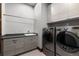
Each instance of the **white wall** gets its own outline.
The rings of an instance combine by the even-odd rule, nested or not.
[[[52,17],[51,12],[51,5],[48,5],[47,9],[48,11],[47,19],[48,17],[47,22],[51,22],[51,15]]]
[[[5,6],[6,14],[12,15],[19,16],[27,18],[33,18],[34,20],[34,12],[33,7],[30,6],[26,4],[14,3],[6,3]]]
[[[2,4],[2,35],[4,35],[6,33],[5,30],[5,16],[3,16],[3,15],[5,12],[5,4]]]
[[[42,29],[46,27],[47,27],[47,8],[46,4],[38,3],[35,8],[34,11],[35,9],[35,16],[36,20],[35,25],[35,32],[39,33],[38,34],[38,47],[41,48],[42,48]]]
[[[33,29],[34,25],[34,23],[33,25],[34,21],[29,19],[25,19],[13,17],[5,16],[6,21],[5,19],[6,23],[6,30],[5,30],[7,34],[20,33],[27,33],[29,29],[30,32],[34,32],[34,27]]]
[[[54,4],[50,4],[48,7],[48,22],[54,22],[64,20],[68,18],[79,17],[79,4],[77,3],[69,3],[71,4],[67,3],[52,3]]]
[[[25,4],[15,3],[6,3],[5,6],[5,13],[2,14],[4,14],[16,16],[22,17],[24,18],[21,18],[9,16],[4,15],[5,20],[4,18],[4,20],[5,22],[3,27],[6,27],[2,30],[5,30],[1,32],[3,32],[3,34],[7,34],[20,33],[25,33],[29,30],[31,31],[29,32],[34,32],[34,19],[35,21],[34,14],[34,8],[30,6]],[[5,31],[5,32],[4,33],[4,31]]]

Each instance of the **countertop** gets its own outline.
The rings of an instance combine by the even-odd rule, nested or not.
[[[33,36],[37,36],[39,34],[35,33],[22,33],[20,34],[7,34],[2,36],[2,39],[6,39],[17,38],[26,37]],[[36,34],[34,35],[27,35],[27,36],[23,34]]]

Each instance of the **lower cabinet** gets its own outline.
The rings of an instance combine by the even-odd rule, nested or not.
[[[3,42],[3,55],[7,56],[12,55],[16,54],[15,53],[15,46],[16,46],[14,42],[14,39],[4,39]]]
[[[3,55],[5,56],[9,56],[16,55],[20,53],[28,51],[33,49],[37,47],[37,36],[29,36],[27,37],[18,38],[4,39],[3,42]]]
[[[26,37],[28,38],[24,38],[24,50],[27,51],[31,49],[31,41],[30,37]]]
[[[31,49],[38,47],[37,46],[37,37],[32,37],[31,40]],[[33,40],[32,41],[32,39],[33,39]]]
[[[16,38],[16,42],[15,45],[16,43],[15,48],[15,53],[18,54],[24,52],[24,38]]]
[[[27,40],[25,37],[24,40],[25,38],[24,43],[24,50],[26,51],[31,50],[37,47],[37,37],[35,36],[30,36],[32,37],[27,37]]]

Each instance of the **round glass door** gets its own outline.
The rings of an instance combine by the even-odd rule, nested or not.
[[[79,48],[76,41],[78,39],[76,35],[74,33],[67,31],[64,31],[60,32],[57,36],[57,45],[62,49],[67,52],[72,53],[77,52],[79,49]]]

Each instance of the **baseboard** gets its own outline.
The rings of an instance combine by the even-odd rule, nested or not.
[[[42,51],[44,50],[38,47],[37,48],[40,52],[44,52]]]

